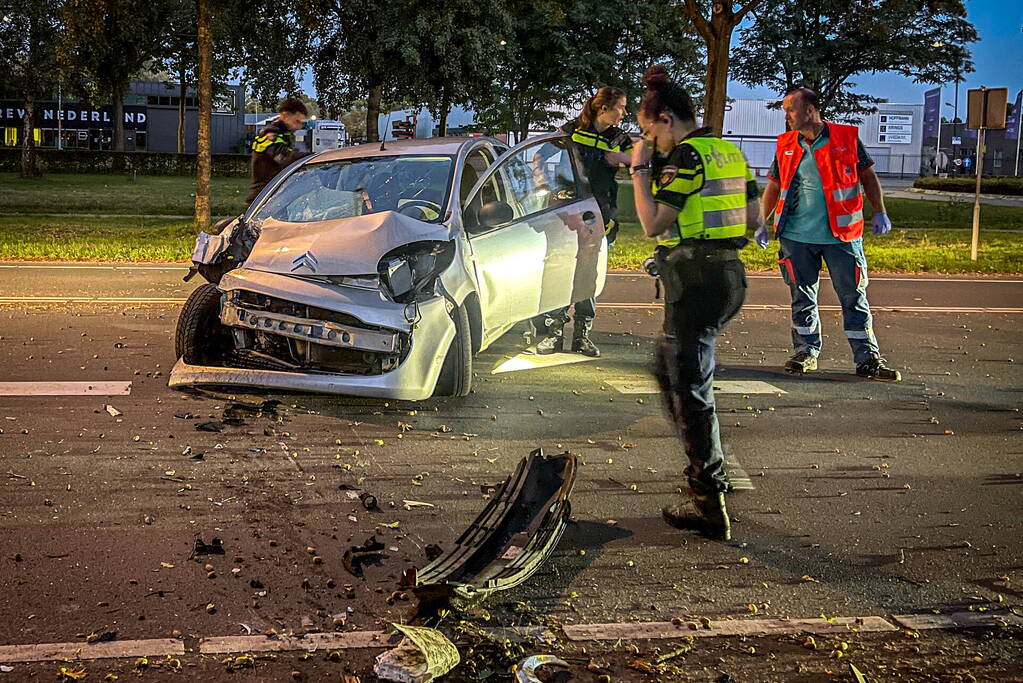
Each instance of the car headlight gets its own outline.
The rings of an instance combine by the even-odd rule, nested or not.
[[[383,256],[378,265],[378,272],[383,290],[393,300],[400,303],[408,303],[433,295],[436,278],[450,265],[454,257],[455,247],[453,242],[430,241],[407,244],[392,250]]]

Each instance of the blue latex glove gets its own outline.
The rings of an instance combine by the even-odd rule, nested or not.
[[[884,235],[889,233],[892,227],[891,221],[890,220],[885,212],[879,212],[873,214],[872,229],[873,234],[878,235]]]
[[[764,220],[761,218],[758,222],[758,227],[754,234],[754,240],[762,249],[766,249],[770,239],[769,230]]]

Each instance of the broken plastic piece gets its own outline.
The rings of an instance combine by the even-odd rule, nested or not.
[[[188,559],[191,559],[198,555],[210,555],[212,554],[221,555],[225,554],[222,540],[218,538],[213,538],[209,544],[204,543],[201,538],[197,538],[192,551]]]
[[[392,624],[395,628],[406,636],[396,647],[378,656],[373,671],[379,678],[404,683],[428,683],[438,676],[442,676],[459,664],[460,658],[459,652],[452,642],[441,632],[431,628]]]
[[[385,545],[377,541],[375,536],[372,536],[360,546],[353,546],[345,551],[342,558],[342,562],[345,569],[354,576],[362,578],[363,574],[363,570],[362,565],[368,563],[378,563],[383,556],[379,551],[385,550]]]
[[[547,457],[537,448],[521,461],[513,474],[501,485],[476,519],[449,550],[421,570],[410,570],[404,575],[405,586],[412,587],[419,600],[418,617],[427,619],[449,604],[471,604],[498,590],[511,588],[527,580],[550,556],[563,533],[571,512],[570,497],[577,470],[577,457],[569,453]]]
[[[515,679],[517,683],[540,683],[540,679],[535,675],[535,670],[542,666],[554,666],[568,668],[570,665],[565,661],[553,655],[535,655],[526,658],[518,663],[514,669]]]
[[[378,502],[376,496],[367,492],[362,492],[359,496],[364,508],[369,511],[378,510]]]

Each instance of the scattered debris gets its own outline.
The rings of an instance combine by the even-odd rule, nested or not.
[[[361,578],[363,575],[363,564],[378,563],[384,556],[380,551],[385,550],[385,545],[377,541],[376,536],[372,536],[360,546],[353,546],[345,551],[342,558],[342,562],[345,569],[354,576]]]
[[[429,544],[423,549],[428,562],[431,562],[444,554],[443,548],[436,544]]]
[[[222,540],[218,538],[213,538],[209,544],[204,543],[201,538],[197,538],[192,551],[188,558],[190,560],[199,555],[224,555],[225,553]]]
[[[105,405],[105,409],[108,414],[113,417],[117,417],[122,415],[123,413],[110,404]]]
[[[406,683],[428,683],[437,677],[442,676],[458,665],[460,658],[457,648],[443,633],[432,628],[393,624],[396,629],[406,636],[396,647],[378,656],[374,668],[374,673],[382,679]]]
[[[83,667],[76,669],[61,666],[58,670],[57,675],[58,679],[62,681],[71,681],[84,679],[87,675],[86,669]]]
[[[406,510],[410,510],[414,508],[432,508],[436,506],[431,503],[421,501],[411,500],[403,500],[403,505]]]
[[[535,655],[527,658],[518,663],[514,669],[515,679],[517,683],[540,683],[541,679],[535,674],[536,669],[542,666],[550,666],[568,668],[569,664],[563,660],[553,655]]]
[[[469,605],[496,591],[513,587],[527,580],[552,553],[566,526],[570,513],[570,497],[578,466],[576,456],[569,453],[556,456],[545,456],[541,449],[536,449],[520,461],[516,470],[490,499],[476,519],[446,553],[436,558],[420,571],[412,567],[403,574],[403,585],[413,589],[420,602],[416,613],[419,618],[428,619],[453,602],[456,606]]]
[[[224,430],[223,424],[215,422],[204,422],[196,425],[195,428],[197,431],[210,432],[218,433]]]
[[[367,492],[363,492],[358,496],[364,507],[367,511],[379,510],[377,497]]]
[[[95,643],[110,642],[116,640],[117,636],[117,631],[105,631],[101,633],[97,632],[90,633],[85,639],[87,643]]]

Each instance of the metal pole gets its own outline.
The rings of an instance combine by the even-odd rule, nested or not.
[[[1017,122],[1016,129],[1017,139],[1016,152],[1014,166],[1014,176],[1018,176],[1019,174],[1020,141],[1021,137],[1021,121],[1023,121],[1023,112],[1017,112]]]
[[[983,162],[983,153],[986,129],[983,125],[978,132],[978,141],[976,165],[975,201],[973,211],[973,218],[971,248],[971,261],[977,261],[978,257],[979,242],[981,181]],[[986,93],[984,93],[984,115],[983,119],[986,124]]]
[[[62,150],[62,78],[58,84],[58,101],[57,122],[58,128],[57,149]]]

